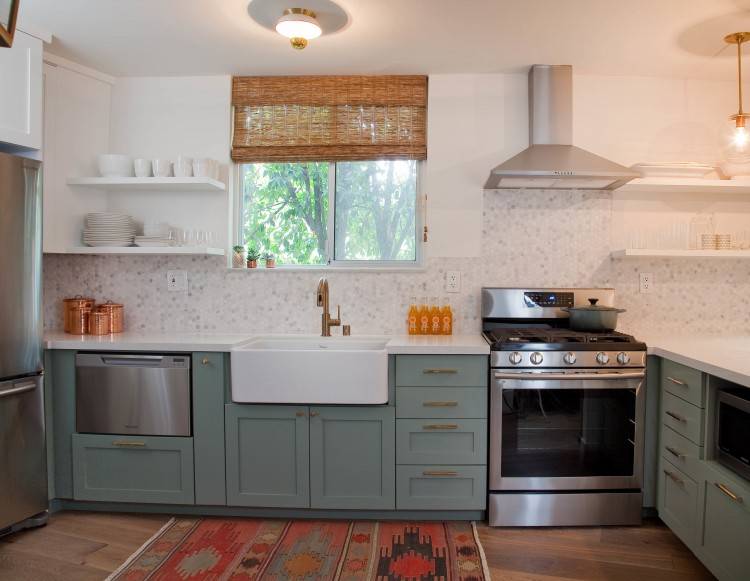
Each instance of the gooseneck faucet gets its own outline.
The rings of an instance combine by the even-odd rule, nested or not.
[[[321,329],[322,331],[321,336],[326,337],[331,337],[331,327],[341,325],[340,312],[340,305],[337,305],[337,316],[335,319],[331,317],[329,306],[329,285],[327,279],[324,277],[319,280],[317,291],[317,306],[323,308]]]

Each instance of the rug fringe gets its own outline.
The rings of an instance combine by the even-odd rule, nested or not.
[[[474,539],[479,551],[482,564],[483,570],[484,575],[487,581],[491,581],[491,575],[488,564],[485,552],[483,546],[479,537],[478,532],[475,521],[472,521],[471,523]]]
[[[176,520],[173,516],[171,519],[146,541],[116,570],[107,577],[104,581],[112,581],[136,559],[147,549],[150,544],[166,531],[169,527],[173,525]]]

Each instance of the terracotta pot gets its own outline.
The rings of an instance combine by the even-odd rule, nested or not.
[[[252,269],[257,268],[257,260],[247,260],[247,268],[248,268]]]
[[[265,263],[265,267],[268,268],[275,268],[276,262],[275,264],[275,259],[266,259]]]

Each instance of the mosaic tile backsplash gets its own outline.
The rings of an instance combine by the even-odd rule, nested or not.
[[[612,201],[610,193],[569,191],[485,193],[483,228],[483,256],[476,258],[430,258],[421,272],[328,272],[332,305],[341,304],[343,322],[352,325],[353,334],[403,334],[408,300],[410,296],[450,296],[456,315],[456,333],[476,333],[481,327],[479,298],[481,286],[614,286],[618,306],[628,310],[620,318],[620,330],[647,337],[669,333],[747,333],[750,329],[750,262],[742,260],[661,259],[613,260],[610,256]],[[44,255],[44,302],[45,328],[61,329],[61,299],[81,293],[126,304],[126,330],[148,332],[178,332],[319,333],[320,309],[315,306],[315,289],[321,271],[232,271],[226,268],[225,257]],[[166,270],[179,269],[188,271],[189,293],[166,293]],[[462,293],[449,295],[443,291],[446,270],[461,270]],[[652,294],[638,294],[638,272],[652,272],[655,286]]]

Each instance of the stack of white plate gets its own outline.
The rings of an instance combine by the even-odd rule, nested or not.
[[[135,236],[134,242],[136,246],[143,247],[167,247],[173,245],[174,241],[166,237],[158,236]]]
[[[135,227],[129,215],[118,213],[110,213],[92,213],[86,214],[84,222],[83,239],[84,243],[89,246],[131,246],[133,242],[135,231]]]

